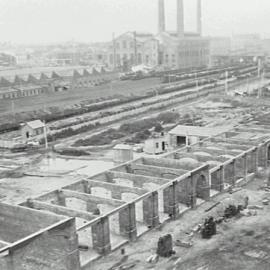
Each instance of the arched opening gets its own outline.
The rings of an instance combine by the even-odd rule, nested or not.
[[[267,150],[267,160],[270,161],[270,145],[268,145]]]
[[[198,176],[196,186],[196,193],[198,198],[203,199],[205,200],[208,196],[209,192],[209,184],[207,178],[202,174]]]

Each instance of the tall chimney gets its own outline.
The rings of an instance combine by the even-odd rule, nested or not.
[[[177,35],[179,38],[183,38],[184,36],[184,7],[183,0],[177,0]]]
[[[197,0],[197,32],[201,37],[202,33],[202,11],[201,0]]]
[[[159,0],[158,7],[158,32],[160,33],[165,32],[165,7],[164,0]]]

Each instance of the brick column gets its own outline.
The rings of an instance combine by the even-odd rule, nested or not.
[[[256,148],[253,150],[252,150],[250,154],[251,154],[251,162],[252,164],[251,163],[252,172],[255,173],[257,172],[258,168],[258,149]]]
[[[248,172],[248,160],[247,153],[245,153],[243,157],[244,163],[244,169],[243,167],[244,171],[244,175],[243,177],[246,181],[247,178]]]
[[[90,194],[91,192],[91,187],[89,183],[85,182],[83,182],[84,193]]]
[[[263,161],[263,147],[261,144],[258,148],[258,166],[263,167],[264,166]]]
[[[211,189],[212,189],[222,192],[224,188],[224,168],[225,167],[221,166],[220,167],[218,170],[211,174]]]
[[[57,192],[57,201],[60,206],[66,206],[66,201],[65,197],[63,193],[63,191],[59,190]]]
[[[119,223],[120,233],[125,236],[129,238],[132,241],[136,240],[137,236],[136,219],[135,203],[131,203],[125,208],[120,210],[119,213]]]
[[[225,176],[225,179],[224,179],[226,182],[227,183],[233,186],[234,186],[236,181],[235,180],[235,160],[232,161],[228,164],[227,164],[225,169],[227,173]]]
[[[174,219],[178,216],[179,212],[179,207],[177,197],[177,184],[176,182],[172,182],[174,183],[170,186],[164,189],[163,193],[164,203],[164,213],[167,213],[170,217]]]
[[[143,200],[143,217],[144,221],[148,226],[149,227],[156,227],[159,223],[159,219],[158,200],[158,193],[159,192],[155,191],[147,198]]]
[[[109,220],[107,216],[106,217],[102,217],[93,225],[92,226],[92,231],[93,247],[99,254],[104,255],[110,252],[111,251],[110,236]]]
[[[232,175],[233,173],[232,181],[232,185],[235,186],[236,182],[236,161],[235,158],[232,162]]]

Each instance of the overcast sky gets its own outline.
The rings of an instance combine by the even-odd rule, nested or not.
[[[60,42],[75,39],[73,40],[89,42],[110,40],[113,32],[117,35],[129,30],[145,31],[156,33],[157,29],[157,6],[158,0],[0,0],[0,41],[8,41],[20,43]],[[270,0],[202,0],[203,4],[203,35],[216,35],[221,36],[242,33],[258,33],[269,36],[270,32]],[[195,30],[196,14],[196,0],[185,0],[185,25],[187,31]],[[168,30],[175,30],[176,18],[176,0],[165,0],[166,10],[166,26]]]

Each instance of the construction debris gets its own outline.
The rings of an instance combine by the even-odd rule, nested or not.
[[[169,257],[174,254],[175,254],[175,251],[173,251],[173,243],[171,234],[168,234],[164,236],[159,238],[157,251],[157,255],[158,255],[162,257]]]
[[[252,250],[244,252],[245,255],[252,258],[260,259],[264,259],[268,257],[268,254],[265,252],[261,250]]]
[[[208,217],[210,218],[206,219],[202,228],[201,231],[202,238],[206,239],[210,239],[212,236],[216,234],[216,222],[215,222],[213,217]]]
[[[218,202],[216,203],[209,208],[205,210],[205,212],[209,212],[210,211],[214,208],[220,204],[220,202]]]
[[[261,202],[265,205],[269,205],[269,200],[267,199],[265,199]]]
[[[256,216],[257,215],[257,211],[256,210],[244,209],[245,210],[241,211],[241,215],[246,216]]]
[[[156,254],[149,256],[146,261],[149,263],[157,263],[159,259],[159,256]]]
[[[136,264],[135,262],[129,262],[131,263],[127,263],[118,267],[117,270],[128,270],[133,268],[137,265]]]
[[[255,205],[250,205],[246,208],[251,209],[263,210],[263,206]]]
[[[224,218],[228,219],[233,217],[239,214],[242,209],[243,211],[243,206],[239,205],[237,207],[234,205],[230,205],[225,209],[224,214]]]
[[[178,239],[178,240],[175,241],[175,245],[178,246],[182,247],[189,248],[193,246],[193,244],[190,240],[190,242],[184,241],[182,241]]]
[[[196,225],[192,230],[192,233],[196,233],[200,231],[202,227],[202,224],[200,224]],[[192,234],[192,236],[193,236],[193,235]]]
[[[230,187],[228,190],[229,193],[232,194],[238,192],[242,190],[242,188],[238,187],[240,188],[236,188]]]

